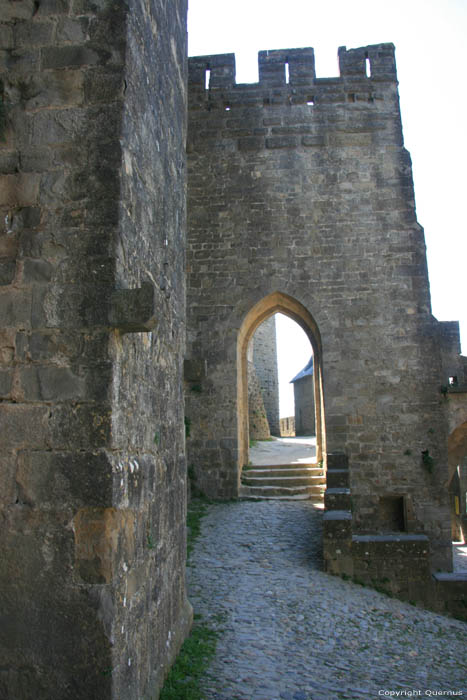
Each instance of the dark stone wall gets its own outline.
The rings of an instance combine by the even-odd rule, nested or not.
[[[0,392],[0,431],[2,441],[0,515],[0,657],[0,698],[136,698],[157,688],[190,623],[184,589],[184,556],[185,466],[180,364],[184,348],[184,188],[186,1],[167,3],[157,0],[148,3],[77,0],[6,1],[2,4],[1,53],[2,140],[0,144]]]
[[[302,435],[315,435],[316,431],[315,418],[314,383],[313,375],[309,375],[295,381],[293,385],[294,393],[295,417],[295,432],[297,436]]]
[[[257,329],[254,335],[253,358],[257,377],[260,385],[270,431],[272,435],[280,436],[279,413],[279,398],[278,365],[275,316],[272,316],[261,324]]]
[[[250,440],[265,440],[270,438],[271,434],[268,420],[264,404],[263,397],[255,366],[252,361],[248,361],[248,403],[249,425],[249,434]]]
[[[300,303],[312,316],[319,331],[322,350],[327,452],[343,451],[349,458],[355,532],[371,532],[378,526],[380,497],[409,496],[414,508],[409,527],[430,535],[433,567],[450,567],[450,532],[447,493],[438,487],[447,477],[446,417],[440,392],[441,368],[437,328],[431,313],[423,231],[416,220],[410,157],[403,145],[393,45],[383,44],[350,50],[339,49],[340,78],[315,79],[313,49],[260,52],[260,82],[253,85],[235,85],[235,62],[233,54],[189,59],[189,142],[188,355],[205,364],[205,390],[192,417],[190,460],[211,486],[211,494],[235,496],[238,484],[237,335],[248,312],[266,296],[279,291]],[[210,69],[210,89],[205,90],[205,70]],[[427,449],[433,461],[426,465],[421,456]],[[289,84],[285,79],[285,62],[289,64]],[[372,76],[366,75],[367,56]]]

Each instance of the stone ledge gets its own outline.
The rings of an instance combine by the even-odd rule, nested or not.
[[[438,581],[457,582],[467,582],[467,572],[441,572],[433,574],[433,578]]]
[[[352,542],[429,542],[429,538],[425,535],[409,534],[402,533],[400,534],[374,535],[352,535]]]
[[[337,510],[333,511],[328,511],[324,513],[323,520],[352,520],[352,513],[349,511],[340,511]]]

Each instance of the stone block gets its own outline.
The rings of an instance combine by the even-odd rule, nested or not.
[[[74,46],[50,47],[43,48],[41,52],[42,60],[42,65],[44,69],[82,68],[81,67],[97,65],[108,60],[111,56],[106,52],[85,46],[78,45]]]
[[[10,289],[6,290],[0,291],[0,326],[7,327],[29,327],[31,316],[32,296],[29,290]]]
[[[51,367],[28,367],[20,369],[20,381],[23,394],[26,400],[60,401],[77,400],[87,398],[85,390],[85,379],[75,374],[70,368],[64,367]]]
[[[46,447],[48,434],[48,427],[47,423],[49,411],[48,407],[44,406],[33,406],[27,405],[2,403],[0,406],[0,430],[2,437],[2,441],[5,448],[23,448],[40,449]]]
[[[36,451],[32,452],[23,452],[19,454],[16,480],[21,500],[35,508],[50,510],[61,508],[66,504],[67,508],[75,509],[85,507],[109,507],[112,503],[112,467],[106,455],[100,452],[62,453]]]
[[[0,490],[0,507],[9,506],[16,502],[16,467],[17,457],[16,452],[3,450],[0,462],[0,480],[2,484],[2,488]]]
[[[259,137],[245,137],[238,140],[238,149],[242,151],[259,150],[264,148],[264,139]]]
[[[298,142],[297,137],[291,135],[289,136],[283,135],[285,136],[279,136],[271,137],[266,139],[266,148],[270,149],[293,148],[297,146]]]
[[[5,399],[3,398],[7,398],[10,394],[12,386],[13,374],[13,369],[0,369],[0,398]]]
[[[1,178],[0,185],[0,206],[21,207],[32,205],[36,202],[39,189],[40,177],[37,173],[21,173],[13,175],[5,175]]]
[[[12,260],[7,261],[0,261],[0,286],[8,285],[12,283],[15,277],[16,271],[16,262]]]
[[[123,289],[115,291],[112,295],[109,317],[109,322],[112,327],[117,329],[124,333],[133,332],[145,332],[153,330],[156,326],[157,322],[157,315],[154,286],[150,283],[145,283],[138,289]]]
[[[90,449],[103,447],[109,444],[111,429],[111,422],[110,407],[105,404],[79,404],[75,405],[61,404],[50,408],[50,445],[55,449],[63,450],[78,449]]]
[[[58,22],[56,32],[57,43],[58,42],[84,43],[88,38],[88,33],[90,21],[87,17],[72,18],[68,17],[61,17]]]
[[[15,329],[4,329],[0,329],[0,364],[11,364],[15,356]]]
[[[5,174],[14,174],[19,168],[19,159],[17,151],[9,150],[11,151],[0,151],[0,173]]]
[[[13,28],[9,26],[5,25],[0,25],[0,50],[12,49],[14,46]]]
[[[21,22],[14,25],[14,38],[16,47],[23,48],[36,47],[52,43],[52,41],[54,30],[54,24],[48,21],[42,22],[35,21],[37,22]]]
[[[26,110],[34,110],[43,107],[57,107],[79,105],[83,102],[84,90],[83,85],[84,81],[84,77],[81,71],[77,70],[58,70],[54,71],[50,70],[45,73],[31,76],[23,89],[23,98],[26,102]]]
[[[21,78],[39,70],[40,64],[40,53],[39,49],[32,49],[27,48],[23,49],[16,49],[8,51],[2,56],[0,51],[0,61],[1,61],[12,78]]]
[[[45,260],[39,259],[34,259],[26,258],[23,263],[22,281],[26,284],[33,283],[46,283],[50,281],[53,274],[54,268],[50,263]]]
[[[102,103],[106,103],[123,98],[124,88],[124,82],[121,71],[113,69],[109,66],[105,71],[87,71],[84,77],[84,96],[85,102],[91,104]]]
[[[74,519],[75,545],[75,557],[77,572],[83,582],[93,584],[100,584],[112,582],[117,564],[124,561],[127,566],[131,564],[135,554],[134,511],[117,510],[113,508],[84,508],[79,510]]]
[[[57,15],[67,14],[70,9],[70,0],[40,0],[39,5],[37,9],[37,17],[39,18]]]
[[[16,20],[29,20],[34,14],[36,10],[34,0],[6,0],[2,4],[2,21],[6,22]]]

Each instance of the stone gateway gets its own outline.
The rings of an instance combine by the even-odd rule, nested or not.
[[[258,326],[278,310],[299,322],[313,346],[318,457],[328,469],[324,545],[327,571],[378,579],[386,575],[395,593],[444,606],[446,581],[427,583],[433,570],[451,571],[447,436],[467,419],[461,399],[456,404],[458,423],[449,422],[450,377],[456,376],[456,397],[465,383],[465,363],[457,352],[458,327],[438,323],[431,315],[423,233],[415,218],[410,158],[403,146],[393,45],[387,44],[339,51],[340,78],[315,79],[313,49],[260,52],[260,83],[237,86],[233,54],[187,59],[186,0],[0,0],[0,215],[0,440],[0,698],[11,700],[130,700],[155,698],[190,626],[192,614],[185,587],[187,461],[200,490],[219,499],[237,497],[242,467],[248,462],[248,344]],[[462,593],[454,581],[449,609],[453,611]],[[185,164],[188,115],[188,201]]]

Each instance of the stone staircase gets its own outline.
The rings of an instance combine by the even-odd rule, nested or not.
[[[307,464],[286,464],[270,466],[254,466],[243,469],[239,497],[245,499],[310,500],[322,503],[326,480],[323,469],[315,463]]]

